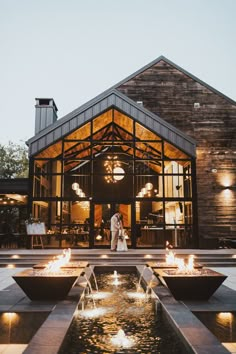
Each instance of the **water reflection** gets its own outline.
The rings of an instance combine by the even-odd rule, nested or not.
[[[94,308],[91,298],[86,297],[83,305],[81,304],[79,309],[66,338],[60,354],[85,353],[96,353],[100,354],[109,353],[131,353],[135,354],[140,353],[159,353],[168,354],[173,353],[177,354],[181,353],[180,345],[174,336],[172,331],[163,319],[161,312],[155,313],[154,301],[150,299],[147,301],[144,290],[137,293],[136,289],[138,281],[137,274],[119,274],[120,285],[112,285],[112,274],[105,274],[97,275],[99,293],[107,295],[96,298],[96,308]]]

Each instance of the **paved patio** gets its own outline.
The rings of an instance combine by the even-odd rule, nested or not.
[[[4,344],[0,345],[0,354],[20,354],[24,352],[26,354],[55,354],[59,348],[70,323],[76,310],[78,301],[82,291],[83,287],[78,286],[74,287],[65,301],[62,301],[58,304],[53,303],[31,302],[25,295],[12,278],[13,275],[27,268],[0,268],[0,312],[41,311],[49,311],[50,313],[48,318],[40,328],[29,345]],[[223,347],[219,345],[214,336],[201,323],[190,311],[205,310],[236,311],[236,267],[212,268],[213,269],[228,276],[223,285],[217,290],[215,297],[206,302],[197,303],[191,302],[177,302],[170,294],[169,290],[164,287],[158,286],[154,289],[160,300],[169,320],[177,326],[180,334],[184,339],[190,343],[194,353],[203,354],[221,354],[229,352],[236,353],[236,344],[227,345],[227,350]],[[40,251],[49,255],[54,254],[60,254],[61,250],[17,250],[17,254],[36,254]],[[211,251],[207,250],[175,250],[177,253],[188,254],[196,252],[201,252],[208,255]],[[93,252],[99,255],[109,254],[109,250],[83,250],[84,254]],[[219,252],[235,256],[235,250],[229,249],[223,250],[213,250],[214,254]],[[133,256],[143,252],[145,250],[129,250],[129,253]],[[15,254],[16,250],[7,250],[0,253]],[[157,250],[150,250],[146,250],[147,254],[156,254]],[[147,273],[144,277],[147,283],[151,274]],[[139,265],[138,269],[141,274],[143,266]],[[164,254],[166,250],[159,250],[157,251]],[[128,257],[126,253],[127,261],[127,266],[129,266]],[[88,267],[86,271],[91,272]]]

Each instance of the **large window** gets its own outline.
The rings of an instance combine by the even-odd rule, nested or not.
[[[193,161],[190,156],[163,139],[140,123],[115,109],[111,109],[75,130],[37,155],[31,158],[33,177],[33,197],[32,211],[35,217],[42,219],[46,224],[49,236],[47,242],[50,247],[95,247],[101,244],[96,239],[98,229],[95,210],[113,203],[118,203],[131,206],[123,210],[129,210],[129,216],[125,215],[129,220],[130,246],[139,247],[165,247],[167,241],[177,247],[181,246],[188,247],[192,238],[193,210],[192,201],[192,165]]]
[[[27,207],[28,199],[27,195],[24,195],[16,193],[11,193],[7,194],[1,194],[0,197],[0,247],[25,247],[25,240],[19,234],[26,234],[25,225],[25,221],[27,218]]]

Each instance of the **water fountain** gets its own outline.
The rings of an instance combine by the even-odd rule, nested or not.
[[[98,293],[98,286],[95,274],[93,268],[93,266],[92,268],[90,264],[89,266],[90,270],[92,275],[93,275],[94,282],[95,284],[96,290]]]
[[[156,313],[154,303],[157,299],[147,298],[144,290],[137,292],[136,288],[138,280],[137,273],[126,268],[126,272],[120,270],[113,273],[105,271],[96,275],[99,287],[99,291],[95,293],[96,309],[90,301],[84,304],[80,303],[77,313],[76,313],[59,354],[66,354],[74,352],[95,353],[140,353],[147,354],[160,352],[165,349],[165,352],[174,352],[177,354],[181,353],[181,344],[163,317],[161,312]],[[85,303],[88,298],[91,299],[91,294],[85,296]]]
[[[148,296],[148,295],[151,291],[154,286],[158,285],[158,282],[156,277],[155,274],[152,273],[151,279],[150,280],[147,285],[145,293],[146,297]]]
[[[82,274],[84,269],[73,266],[70,268],[69,263],[71,253],[69,248],[68,250],[64,250],[62,255],[54,258],[54,259],[43,266],[37,268],[29,269],[23,271],[14,275],[13,278],[25,293],[31,300],[61,300],[65,298],[68,294],[71,289],[77,281],[79,276]]]
[[[134,344],[134,340],[133,342],[132,338],[127,337],[123,329],[119,329],[118,333],[111,338],[111,344],[119,348],[129,348],[133,346]]]
[[[138,292],[141,288],[142,290],[141,283],[142,279],[146,270],[148,270],[152,273],[150,274],[153,274],[153,271],[151,267],[148,266],[150,265],[145,265],[147,266],[144,266],[139,277],[139,280],[137,284],[137,290]]]

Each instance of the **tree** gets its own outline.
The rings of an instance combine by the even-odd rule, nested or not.
[[[28,167],[29,163],[28,158],[28,150],[26,146],[22,144],[16,144],[10,141],[8,145],[4,145],[0,144],[0,178],[4,179],[11,178],[28,178]]]

